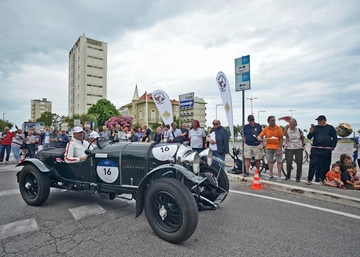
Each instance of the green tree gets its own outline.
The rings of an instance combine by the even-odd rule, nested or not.
[[[13,126],[13,124],[3,120],[0,120],[0,131],[4,131],[5,126],[6,127],[9,127],[11,129]]]
[[[92,114],[86,114],[78,115],[80,114],[75,114],[75,115],[69,118],[66,118],[65,120],[68,124],[69,127],[74,127],[74,119],[79,119],[81,124],[83,125],[85,121],[92,123],[96,123],[96,116]]]
[[[116,108],[109,100],[105,99],[100,99],[96,104],[91,106],[88,111],[87,114],[94,114],[97,120],[97,126],[101,126],[105,124],[106,121],[112,117],[116,116],[120,116],[119,112]]]
[[[45,112],[37,119],[35,120],[38,122],[43,122],[45,125],[50,126],[51,126],[56,129],[59,129],[61,124],[62,119],[64,119],[64,116],[60,117],[58,114],[49,112]]]

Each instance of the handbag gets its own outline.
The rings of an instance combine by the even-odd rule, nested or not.
[[[179,136],[175,137],[174,133],[172,130],[173,138],[173,143],[183,143],[184,140],[182,136]]]

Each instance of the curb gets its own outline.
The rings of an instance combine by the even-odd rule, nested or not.
[[[333,203],[354,207],[360,208],[360,198],[353,197],[334,193],[323,191],[318,190],[310,188],[311,186],[305,188],[298,186],[294,186],[277,182],[263,181],[262,179],[261,183],[264,188],[292,194],[299,195],[313,199],[321,200]],[[246,183],[247,187],[251,185],[253,181],[253,177],[242,177],[242,175],[231,174],[227,174],[229,179],[229,181]]]

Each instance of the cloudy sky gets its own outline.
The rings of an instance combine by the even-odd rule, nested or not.
[[[58,1],[40,0],[36,1],[2,0],[0,4],[0,88],[0,115],[10,122],[20,125],[30,118],[30,99],[48,98],[53,104],[53,112],[62,115],[68,115],[68,53],[83,32],[87,37],[108,43],[108,98],[117,108],[131,101],[136,83],[140,93],[162,89],[172,98],[178,99],[179,95],[191,92],[207,101],[207,126],[216,116],[216,105],[222,103],[215,80],[218,71],[223,71],[228,78],[232,91],[234,115],[234,124],[242,124],[242,92],[235,92],[234,59],[246,55],[250,55],[252,89],[245,91],[245,98],[253,98],[252,103],[256,121],[260,116],[260,123],[265,123],[268,115],[279,117],[292,114],[298,121],[300,128],[308,128],[321,113],[327,117],[328,123],[336,126],[341,122],[350,123],[356,130],[360,129],[360,93],[360,0],[282,0],[256,0],[252,1],[234,0],[151,0],[138,1],[122,0],[103,1],[85,0],[81,1],[69,0]],[[224,110],[219,105],[217,114],[223,125],[227,125]],[[251,113],[251,101],[245,99],[245,116]],[[284,120],[277,123],[285,126]]]

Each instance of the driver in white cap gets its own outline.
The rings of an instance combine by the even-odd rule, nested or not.
[[[87,159],[87,155],[85,154],[85,150],[89,147],[89,143],[85,140],[83,140],[83,131],[82,127],[78,126],[76,126],[73,131],[73,137],[67,144],[65,154],[65,161],[68,163],[75,163],[84,161]]]

